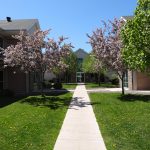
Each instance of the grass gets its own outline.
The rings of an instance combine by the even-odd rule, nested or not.
[[[59,133],[61,127],[69,104],[72,96],[71,92],[59,95],[51,96],[40,97],[42,96],[31,96],[13,103],[6,106],[2,105],[4,106],[0,109],[0,149],[3,150],[52,150],[54,146],[57,137]]]
[[[68,90],[73,89],[75,89],[77,85],[76,83],[66,84],[68,83],[63,83],[63,89],[70,89]]]
[[[130,95],[121,96],[120,94],[114,93],[91,93],[90,96],[95,114],[99,125],[101,129],[102,135],[104,139],[106,146],[108,150],[148,150],[150,147],[150,141],[149,143],[150,135],[150,96]]]
[[[85,85],[87,89],[96,88],[115,88],[119,86],[115,85],[114,85],[110,83],[101,83],[100,86],[96,83],[86,83]]]

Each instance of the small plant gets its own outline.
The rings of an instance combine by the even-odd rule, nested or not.
[[[54,82],[53,88],[56,89],[62,89],[62,83],[58,82],[56,82],[55,84]]]
[[[46,89],[51,89],[52,87],[52,83],[48,81],[44,81],[43,84],[43,88]]]

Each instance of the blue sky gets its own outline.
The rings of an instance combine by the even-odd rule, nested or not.
[[[68,42],[71,42],[75,46],[74,50],[81,48],[85,49],[86,51],[90,51],[91,49],[90,45],[85,42],[89,41],[86,35],[88,32],[89,34],[98,27],[100,26],[100,21],[103,20],[107,21],[113,19],[114,17],[119,18],[122,16],[133,15],[135,9],[137,4],[137,0],[1,0],[0,16],[0,20],[4,20],[8,15],[13,19],[26,19],[31,18],[29,19],[35,18],[39,20],[40,24],[42,30],[51,29],[50,37],[55,38],[55,39],[59,36],[63,35],[69,38]]]

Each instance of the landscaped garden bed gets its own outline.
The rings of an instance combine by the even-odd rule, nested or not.
[[[149,143],[150,135],[150,103],[150,96],[130,95],[121,96],[120,94],[116,93],[91,93],[90,96],[95,114],[103,136],[106,146],[108,150],[148,150],[150,146],[150,141]]]
[[[1,121],[0,128],[0,144],[1,150],[52,150],[53,148],[61,127],[69,104],[72,97],[72,93],[60,93],[59,95],[55,93],[53,96],[32,96],[22,99],[18,101],[5,106],[6,105],[1,105],[0,114],[0,123]],[[7,101],[8,103],[8,98]]]

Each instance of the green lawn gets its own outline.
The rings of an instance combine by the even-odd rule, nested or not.
[[[76,83],[66,84],[68,83],[63,83],[63,89],[70,89],[68,90],[73,89],[75,89],[77,85]]]
[[[149,150],[150,146],[150,96],[130,95],[121,96],[120,94],[113,93],[91,93],[90,96],[95,114],[99,125],[100,125],[101,130],[106,146],[108,150]]]
[[[104,87],[105,88],[114,88],[119,87],[117,85],[113,85],[110,83],[101,83],[100,86],[96,83],[86,83],[85,85],[87,89],[96,88],[100,88]]]
[[[52,150],[58,135],[67,110],[69,104],[71,99],[72,95],[71,93],[65,93],[67,94],[62,94],[58,96],[47,96],[43,97],[39,96],[35,96],[29,97],[25,99],[22,99],[7,106],[2,107],[0,110],[0,149],[3,150]]]

